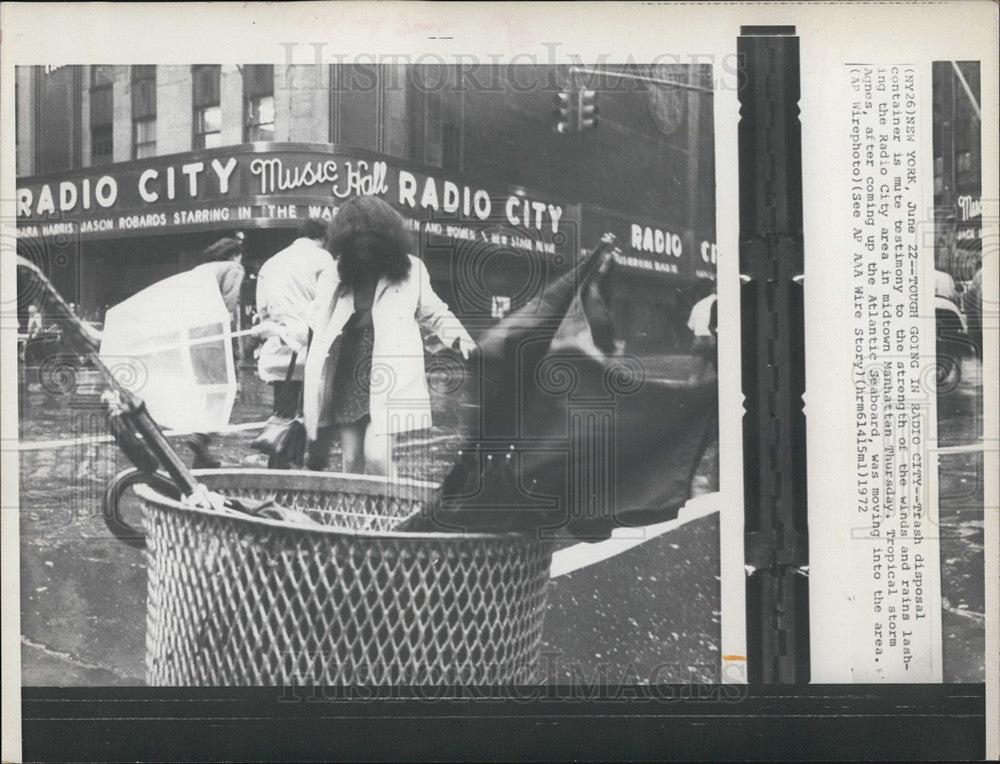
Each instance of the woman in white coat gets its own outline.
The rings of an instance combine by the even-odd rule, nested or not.
[[[374,196],[361,196],[344,203],[333,220],[327,248],[336,258],[336,266],[326,269],[319,278],[311,319],[313,335],[304,370],[304,415],[307,437],[306,466],[310,469],[326,469],[332,437],[339,431],[344,458],[343,472],[392,475],[392,448],[396,434],[431,427],[431,410],[425,370],[421,325],[467,358],[476,346],[461,324],[432,289],[428,272],[422,261],[409,254],[410,242],[402,217],[385,202]]]

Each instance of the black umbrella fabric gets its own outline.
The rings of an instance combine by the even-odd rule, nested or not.
[[[534,302],[504,318],[482,336],[475,366],[480,404],[470,438],[444,482],[441,502],[430,519],[436,527],[462,531],[506,530],[551,536],[567,532],[578,539],[597,540],[608,538],[615,527],[644,525],[674,518],[690,495],[692,477],[705,448],[717,438],[717,387],[715,378],[695,385],[649,378],[639,358],[614,354],[614,328],[608,302],[616,248],[613,236],[606,235],[601,244],[574,269],[550,285]]]

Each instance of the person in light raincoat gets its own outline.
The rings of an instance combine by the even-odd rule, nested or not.
[[[698,384],[707,377],[709,364],[715,370],[717,366],[717,299],[714,282],[710,279],[704,279],[697,285],[700,298],[693,306],[689,315],[688,326],[694,336],[691,352],[692,360],[692,369],[689,379],[689,384]]]
[[[256,296],[257,312],[261,321],[259,333],[267,338],[257,352],[258,378],[274,387],[274,406],[276,411],[283,394],[283,387],[293,352],[297,353],[296,364],[292,377],[293,393],[287,397],[297,398],[301,387],[307,349],[293,339],[306,333],[310,308],[316,295],[316,286],[321,272],[334,264],[333,257],[325,248],[329,227],[327,222],[319,218],[307,218],[294,242],[271,257],[261,267],[257,276]]]
[[[316,294],[317,281],[321,272],[334,264],[333,258],[325,248],[329,227],[327,222],[320,218],[308,218],[302,225],[297,239],[265,262],[257,274],[256,303],[260,323],[256,326],[258,337],[267,338],[257,352],[258,377],[273,388],[273,413],[290,418],[297,416],[302,390],[306,348],[295,339],[307,334],[309,311]],[[272,468],[288,468],[287,456],[272,453],[267,464]],[[296,363],[289,373],[293,357]]]
[[[36,306],[32,304],[28,309],[28,319],[26,332],[28,339],[33,339],[44,331],[43,318],[41,313]]]
[[[431,409],[426,377],[421,326],[466,357],[477,347],[467,332],[432,287],[425,263],[409,254],[411,244],[402,217],[384,201],[374,196],[361,196],[344,203],[333,220],[327,248],[337,261],[320,275],[310,323],[314,332],[304,370],[304,417],[307,436],[306,465],[309,469],[326,469],[333,434],[339,431],[344,457],[344,472],[393,474],[391,455],[396,434],[431,427]]]

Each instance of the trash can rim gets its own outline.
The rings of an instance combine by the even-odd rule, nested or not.
[[[360,485],[383,485],[387,482],[408,489],[407,497],[423,494],[422,498],[429,500],[440,490],[439,484],[407,478],[390,478],[379,476],[350,473],[307,470],[277,470],[265,468],[216,468],[214,469],[196,469],[191,471],[193,476],[198,477],[228,476],[237,475],[247,478],[257,478],[269,483],[283,483],[293,479],[306,483],[324,482],[333,478],[342,483]]]
[[[141,483],[133,486],[133,491],[143,500],[166,508],[229,520],[250,525],[299,532],[373,539],[480,541],[533,541],[529,535],[513,532],[404,532],[380,530],[352,529],[341,526],[331,525],[306,526],[282,520],[237,514],[227,514],[208,509],[188,505],[165,496],[148,485]],[[355,483],[384,484],[386,480],[381,477],[342,473],[256,469],[213,469],[191,471],[195,477],[219,475],[274,476],[279,474],[283,476],[305,475],[314,479],[341,479]],[[440,487],[434,483],[405,479],[391,479],[390,484],[406,486],[420,492],[427,491],[427,500],[432,500]]]

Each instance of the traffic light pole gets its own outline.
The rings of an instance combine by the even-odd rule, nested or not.
[[[712,88],[650,76],[640,75],[614,70],[600,69],[578,66],[570,66],[570,73],[591,74],[605,76],[611,76],[673,87],[680,89],[712,94],[714,92]]]

